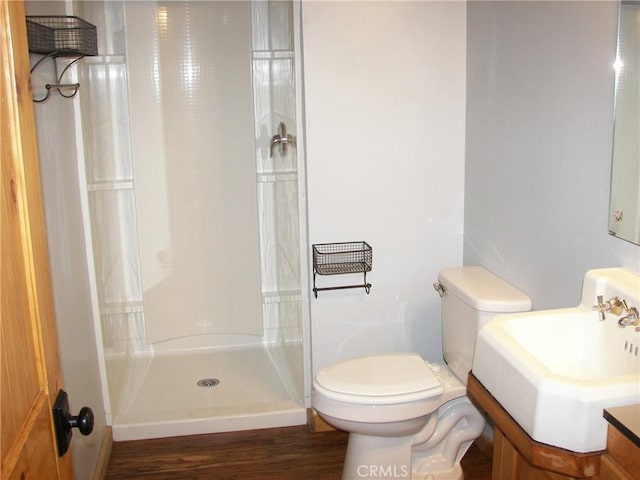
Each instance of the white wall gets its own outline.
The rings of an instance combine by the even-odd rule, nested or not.
[[[61,364],[64,380],[64,389],[69,395],[72,414],[76,415],[82,406],[89,406],[94,412],[94,432],[89,436],[82,436],[78,431],[74,431],[71,449],[76,479],[91,478],[93,473],[104,434],[105,417],[92,316],[81,211],[76,199],[79,194],[76,164],[75,134],[72,101],[60,97],[52,99],[46,104],[36,106],[36,115],[47,232]],[[63,131],[50,125],[64,125],[67,120],[72,127]]]
[[[36,121],[49,252],[61,365],[64,379],[64,388],[69,395],[72,414],[77,414],[81,407],[88,406],[92,408],[95,418],[94,432],[85,437],[74,431],[71,447],[75,478],[81,480],[92,478],[100,448],[104,435],[105,419],[91,307],[82,218],[79,201],[74,103],[79,99],[64,99],[52,90],[50,101],[35,105]],[[64,2],[29,2],[25,3],[28,15],[47,14],[66,14]],[[50,61],[40,66],[32,77],[34,91],[43,92],[44,83],[55,83]]]
[[[441,268],[461,264],[462,256],[465,78],[465,4],[461,2],[302,2],[307,152],[309,233],[310,243],[366,240],[373,246],[373,269],[368,278],[373,285],[369,296],[362,289],[321,292],[311,301],[312,359],[314,371],[331,362],[356,355],[392,351],[417,351],[429,360],[441,360],[439,298],[431,286]],[[342,278],[322,278],[323,285],[339,282],[362,282],[362,276]]]
[[[640,271],[640,248],[607,235],[612,137],[614,62],[616,48],[617,2],[469,2],[467,13],[467,111],[464,263],[483,265],[519,287],[532,297],[534,309],[576,305],[579,301],[582,278],[587,269],[596,267],[623,266]]]

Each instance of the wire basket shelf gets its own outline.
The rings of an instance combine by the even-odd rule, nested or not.
[[[76,16],[60,16],[53,15],[49,16],[26,16],[29,52],[45,55],[54,55],[59,57],[94,56],[98,54],[97,45],[97,31],[95,26]]]
[[[313,265],[314,285],[313,292],[317,299],[317,291],[353,288],[364,288],[367,294],[370,292],[371,284],[366,282],[366,274],[372,270],[372,247],[366,242],[361,241],[357,242],[350,242],[315,244],[312,246],[313,256]],[[364,280],[363,284],[355,285],[348,285],[320,288],[316,286],[316,275],[328,275],[349,274],[352,273],[364,273]]]

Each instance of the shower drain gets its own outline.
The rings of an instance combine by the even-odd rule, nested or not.
[[[217,386],[220,382],[220,380],[216,378],[204,378],[197,381],[197,385],[200,387],[207,388],[211,388]]]

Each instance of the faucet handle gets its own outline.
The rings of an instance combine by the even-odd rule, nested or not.
[[[598,294],[597,299],[597,305],[593,305],[593,310],[598,311],[600,315],[600,320],[603,321],[605,320],[605,313],[608,309],[606,304],[604,303],[603,302],[603,296]]]
[[[626,312],[630,312],[632,308],[633,309],[636,307],[629,307],[627,301],[624,299],[622,299],[621,302],[623,307]]]

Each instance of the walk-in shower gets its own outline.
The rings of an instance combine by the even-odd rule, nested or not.
[[[300,424],[305,422],[305,363],[304,333],[306,293],[301,279],[306,277],[301,256],[306,240],[301,205],[304,173],[297,167],[302,154],[296,128],[300,109],[296,98],[297,6],[291,1],[127,1],[81,2],[82,16],[98,26],[100,55],[86,59],[80,69],[82,129],[91,263],[95,267],[94,298],[103,362],[106,410],[117,440]]]

